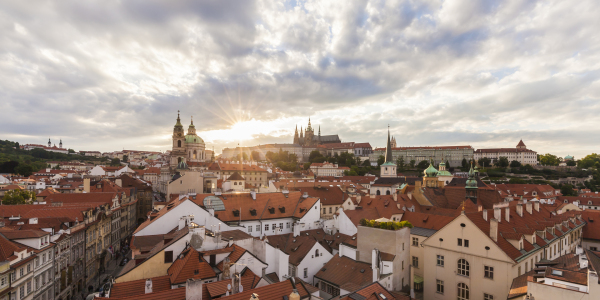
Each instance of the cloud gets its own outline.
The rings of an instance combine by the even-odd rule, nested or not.
[[[47,1],[32,5],[17,1],[0,4],[0,135],[24,143],[43,143],[48,136],[76,149],[109,151],[124,148],[146,148],[166,150],[177,110],[181,110],[186,124],[193,114],[200,136],[226,132],[238,124],[258,120],[262,126],[241,141],[211,138],[215,150],[240,144],[291,142],[291,133],[295,125],[305,126],[308,115],[327,134],[338,133],[344,141],[368,142],[382,147],[388,123],[401,146],[470,144],[476,147],[509,147],[523,138],[530,148],[542,152],[581,156],[598,148],[600,101],[600,41],[595,32],[600,26],[600,6],[594,1],[489,1],[439,0],[287,1],[153,1]]]

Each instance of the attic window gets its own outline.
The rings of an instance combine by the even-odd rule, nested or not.
[[[233,211],[233,215],[237,217],[240,215],[240,211],[238,209],[234,209]]]
[[[250,208],[250,213],[252,216],[256,216],[257,214],[256,209],[252,208]]]
[[[198,275],[199,274],[199,270],[197,269],[195,270],[194,271],[194,275]]]
[[[552,275],[559,276],[563,276],[563,272],[559,270],[552,270]]]
[[[364,273],[365,271],[365,269],[361,269],[360,272],[360,273]]]
[[[279,210],[281,213],[285,213],[285,207],[284,206],[280,206],[279,209]]]
[[[275,212],[275,208],[273,207],[269,207],[268,209],[271,214],[274,214]]]

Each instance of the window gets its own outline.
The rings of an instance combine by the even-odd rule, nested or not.
[[[464,259],[460,259],[459,261],[458,259],[457,272],[460,275],[466,276],[469,276],[470,271],[469,270],[469,263]]]
[[[484,266],[484,277],[486,278],[493,279],[493,276],[494,268],[489,266]]]
[[[484,300],[494,300],[494,299],[493,295],[492,295],[485,293],[484,294]]]
[[[469,247],[469,240],[465,239],[464,242],[464,247]]]
[[[458,295],[457,299],[460,300],[468,300],[469,298],[469,291],[468,286],[464,283],[459,283],[458,286]]]
[[[440,255],[437,255],[437,266],[442,266],[443,268],[444,264],[444,256]]]
[[[457,246],[458,245],[459,246],[463,246],[463,240],[460,238],[458,238]]]
[[[319,251],[317,248],[315,251],[315,257],[319,257]]]
[[[283,229],[283,223],[279,223],[279,228],[282,229]]]
[[[164,262],[167,263],[172,263],[173,261],[173,251],[165,251],[164,254]]]
[[[332,211],[332,207],[329,207],[329,212],[331,215]]]
[[[20,278],[21,277],[24,276],[24,269],[22,268],[20,268],[19,273]]]
[[[528,270],[528,262],[525,262],[525,272],[529,271]]]
[[[326,208],[323,208],[323,214],[324,214],[328,213],[326,212]]]
[[[286,228],[289,229],[290,227],[290,222],[287,222],[286,224]]]
[[[402,270],[404,270],[404,261],[402,261]]]
[[[522,275],[521,274],[521,266],[519,266],[518,269],[518,276]]]
[[[412,239],[412,244],[413,246],[417,246],[419,245],[418,238],[414,237]]]
[[[252,226],[250,226],[249,225],[248,230],[249,233],[252,232]]]
[[[413,267],[418,268],[418,257],[414,256],[412,258],[412,263]]]
[[[31,281],[30,281],[28,282],[27,283],[27,294],[31,293]]]
[[[308,276],[308,269],[306,268],[304,268],[304,278],[307,278]]]
[[[269,229],[269,224],[265,224],[265,231],[268,231]]]
[[[260,225],[256,225],[256,231],[259,232],[260,232]]]
[[[20,299],[23,299],[25,296],[25,286],[21,286],[20,289]]]
[[[444,282],[440,280],[436,280],[436,292],[442,294],[444,294]]]
[[[590,250],[593,251],[597,251],[597,247],[590,247]]]

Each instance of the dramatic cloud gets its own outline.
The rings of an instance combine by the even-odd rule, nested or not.
[[[374,146],[383,146],[388,123],[401,146],[469,144],[478,147],[514,147],[521,137],[535,151],[582,156],[600,148],[600,37],[595,33],[600,26],[600,5],[595,1],[484,1],[462,0],[438,1],[268,1],[193,0],[65,1],[11,1],[0,4],[0,138],[27,143],[41,143],[62,138],[66,146],[79,150],[112,151],[122,149],[168,150],[177,110],[181,110],[183,123],[187,125],[191,116],[208,146],[220,152],[223,147],[291,141],[295,126],[305,126],[310,115],[314,127],[321,125],[323,134],[338,133],[344,141],[369,142]]]

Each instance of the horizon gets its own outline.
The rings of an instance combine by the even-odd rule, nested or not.
[[[18,2],[0,3],[0,23],[5,33],[0,42],[0,138],[25,144],[46,144],[48,138],[74,150],[107,152],[131,149],[164,152],[171,149],[171,135],[179,109],[185,132],[193,117],[199,136],[219,155],[223,148],[292,142],[295,128],[306,127],[310,116],[314,129],[320,125],[323,135],[338,134],[342,142],[369,142],[373,148],[385,147],[388,124],[400,147],[469,145],[475,148],[514,148],[521,138],[529,148],[539,154],[572,155],[578,160],[600,149],[600,121],[600,40],[593,38],[600,25],[600,5],[592,1],[569,3],[562,1],[519,2],[429,1],[402,3],[391,1],[342,2],[336,1],[248,1],[240,2],[225,0],[217,2],[180,1],[175,3],[157,1],[139,2],[48,2],[33,6]]]

